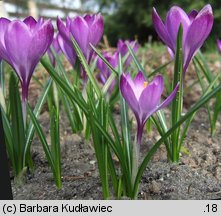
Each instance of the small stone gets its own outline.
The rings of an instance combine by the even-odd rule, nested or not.
[[[164,181],[164,178],[162,177],[158,179],[161,181]]]
[[[162,184],[155,182],[157,181],[152,181],[149,186],[149,191],[152,193],[159,194],[160,193],[161,185]]]
[[[161,137],[162,136],[158,135],[155,137],[156,142],[157,141],[161,139]]]
[[[221,179],[221,166],[217,166],[215,169],[215,176],[217,179]]]
[[[97,162],[95,160],[91,160],[89,163],[92,165],[93,165]]]
[[[220,122],[217,121],[216,123],[216,127],[220,127],[221,126]]]

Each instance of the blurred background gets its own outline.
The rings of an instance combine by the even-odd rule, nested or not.
[[[207,41],[206,46],[209,49],[216,49],[216,45],[215,42],[217,38],[221,38],[221,0],[210,0],[209,2],[205,0],[180,0],[178,1],[172,0],[101,0],[7,0],[3,1],[0,1],[1,5],[1,12],[0,16],[8,16],[11,18],[23,18],[29,15],[36,17],[42,16],[46,18],[51,18],[55,22],[57,15],[63,18],[68,15],[72,17],[78,14],[102,12],[105,18],[105,34],[107,37],[110,45],[115,46],[117,41],[119,38],[126,39],[137,39],[141,44],[158,40],[157,36],[153,28],[151,16],[152,7],[155,7],[162,18],[164,19],[169,8],[174,5],[177,5],[181,7],[187,12],[189,12],[193,9],[199,10],[206,4],[210,3],[213,7],[215,19],[213,30],[210,37]]]

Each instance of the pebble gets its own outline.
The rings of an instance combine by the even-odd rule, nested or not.
[[[157,181],[152,181],[149,186],[149,191],[152,193],[159,194],[160,193],[161,185],[162,184],[155,182]]]
[[[97,162],[95,160],[91,160],[89,163],[92,165],[93,165]]]
[[[217,179],[221,179],[221,166],[216,166],[215,171],[215,176]]]

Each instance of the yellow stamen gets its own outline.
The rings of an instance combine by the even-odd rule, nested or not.
[[[144,87],[145,89],[148,85],[148,82],[146,80],[144,83]]]

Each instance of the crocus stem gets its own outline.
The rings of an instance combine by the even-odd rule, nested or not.
[[[143,124],[139,124],[138,122],[137,130],[137,134],[133,147],[133,158],[132,175],[132,181],[134,184],[138,170],[139,164],[140,147],[142,139],[142,135],[144,126]]]
[[[27,100],[23,100],[22,98],[22,110],[23,118],[24,126],[26,126],[26,122],[27,110]]]
[[[26,85],[22,86],[22,109],[23,119],[24,127],[26,127],[27,110],[27,103],[28,91]]]

